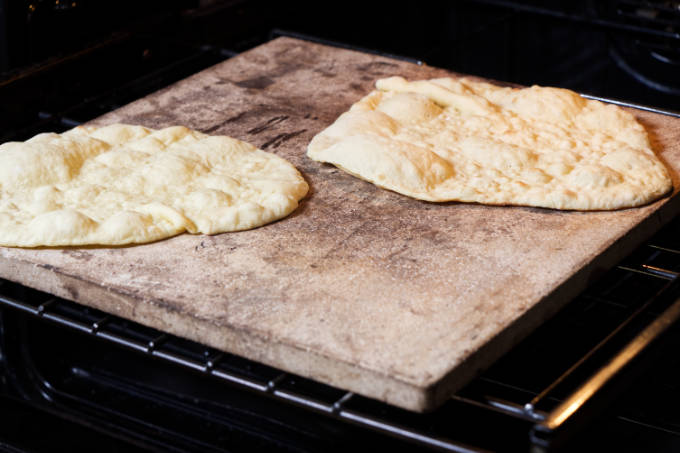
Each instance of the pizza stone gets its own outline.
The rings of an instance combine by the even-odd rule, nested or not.
[[[495,205],[518,205],[571,210],[608,210],[632,207],[646,204],[666,194],[672,187],[671,179],[665,167],[655,154],[644,129],[631,114],[615,106],[584,98],[569,90],[534,86],[522,89],[503,87],[466,79],[445,78],[410,82],[400,77],[377,80],[375,90],[356,103],[330,126],[313,138],[306,154],[314,160],[333,164],[353,175],[387,189],[422,200],[474,202]]]
[[[117,124],[103,127],[78,127],[61,134],[42,133],[24,142],[11,142],[0,145],[0,245],[28,247],[42,246],[117,245],[151,242],[185,232],[212,234],[254,228],[284,217],[294,210],[308,189],[307,183],[291,164],[276,155],[256,149],[253,145],[225,136],[211,136],[179,126],[156,130],[138,126]]]

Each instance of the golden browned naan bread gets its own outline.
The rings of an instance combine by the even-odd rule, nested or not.
[[[568,90],[535,86],[523,89],[507,88],[465,79],[447,78],[409,82],[399,76],[377,81],[377,89],[356,103],[333,124],[316,136],[309,145],[307,155],[314,160],[331,163],[358,177],[385,188],[419,199],[433,201],[456,201],[580,210],[607,210],[637,206],[651,202],[668,192],[673,187],[668,172],[652,150],[645,130],[631,114],[615,106],[583,98]]]
[[[112,245],[150,242],[185,232],[211,234],[253,228],[286,216],[297,207],[299,201],[307,192],[308,186],[296,169],[285,160],[242,141],[223,136],[210,136],[180,126],[154,130],[143,127],[118,124],[104,127],[78,127],[62,134],[47,133],[38,135],[25,142],[11,142],[0,145],[0,245],[29,247],[95,244]]]

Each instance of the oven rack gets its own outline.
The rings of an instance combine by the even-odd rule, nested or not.
[[[534,452],[544,451],[560,444],[602,410],[623,387],[631,382],[644,368],[644,362],[663,341],[680,315],[678,272],[680,268],[680,248],[672,233],[680,226],[679,218],[603,277],[595,286],[580,296],[545,326],[531,336],[489,370],[455,395],[441,408],[429,414],[415,414],[207,347],[109,314],[3,280],[0,285],[0,305],[66,328],[215,379],[231,386],[303,408],[321,415],[434,450],[459,452],[482,451],[480,447],[460,440],[459,432],[452,436],[442,419],[461,412],[481,411],[485,416],[514,422],[526,431]],[[630,295],[623,318],[603,336],[538,391],[527,390],[531,385],[517,385],[510,374],[497,371],[514,361],[523,348],[535,348],[536,336],[541,336],[561,317],[578,315],[581,305],[623,305],[611,291]],[[634,288],[640,288],[640,279],[648,283],[636,295]]]

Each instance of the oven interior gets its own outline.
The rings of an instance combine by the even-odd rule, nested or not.
[[[400,450],[418,448],[447,451],[580,449],[673,450],[680,448],[680,417],[675,409],[680,401],[680,367],[675,352],[680,335],[676,325],[654,332],[653,342],[627,361],[624,369],[607,381],[567,424],[555,430],[545,430],[545,420],[654,322],[672,315],[680,293],[676,283],[680,265],[679,219],[674,221],[614,268],[603,273],[566,308],[434,412],[415,414],[226,354],[5,281],[0,287],[0,399],[0,447],[13,451],[93,451],[228,451],[232,450],[335,451],[359,448]],[[672,112],[680,105],[679,2],[605,1],[463,1],[448,5],[426,0],[409,9],[356,2],[181,1],[149,2],[145,8],[131,2],[56,1],[14,2],[0,2],[0,23],[6,24],[0,50],[1,141],[24,139],[42,131],[61,131],[89,120],[277,36],[287,35],[418,61],[466,73],[523,84],[557,85],[604,98],[614,98]]]

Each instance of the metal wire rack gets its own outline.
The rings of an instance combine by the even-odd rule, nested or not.
[[[225,353],[95,310],[5,281],[0,285],[0,305],[66,328],[206,376],[229,385],[311,411],[326,417],[435,450],[460,452],[479,451],[485,447],[461,441],[443,419],[461,411],[477,410],[490,415],[520,422],[535,451],[542,451],[559,443],[597,412],[597,407],[610,401],[621,381],[631,381],[636,368],[680,316],[680,303],[677,280],[680,267],[680,248],[669,232],[678,226],[674,224],[606,275],[596,285],[574,301],[558,318],[582,316],[584,308],[591,317],[596,309],[615,309],[619,314],[597,333],[601,338],[591,338],[564,360],[557,365],[560,370],[537,370],[540,377],[534,382],[527,382],[526,375],[520,382],[503,368],[521,368],[522,349],[537,347],[531,337],[479,378],[455,395],[440,409],[428,414],[411,413],[347,392],[302,378]],[[545,342],[545,330],[555,330],[556,319],[536,334]],[[549,344],[553,354],[560,354],[559,344]],[[559,330],[552,336],[561,337]]]

